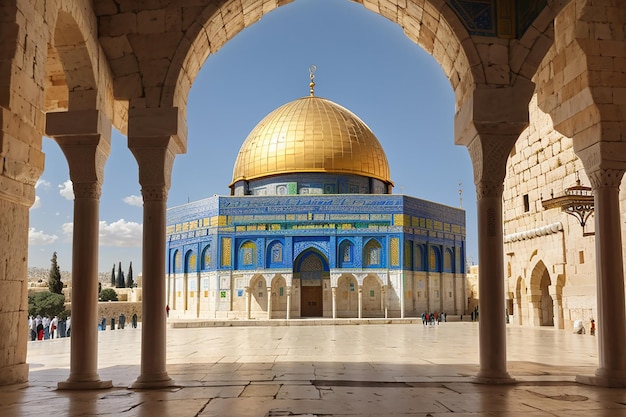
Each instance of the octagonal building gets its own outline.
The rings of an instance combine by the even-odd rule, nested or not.
[[[349,110],[329,100],[315,96],[311,87],[311,95],[289,102],[270,113],[253,129],[244,142],[235,162],[229,196],[216,196],[167,209],[167,298],[171,316],[190,318],[270,318],[285,319],[305,317],[352,318],[420,316],[423,312],[443,312],[460,315],[466,310],[465,281],[465,214],[463,210],[403,195],[393,195],[388,161],[380,142],[365,123]]]

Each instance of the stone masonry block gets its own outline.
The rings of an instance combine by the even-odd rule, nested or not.
[[[158,9],[156,10],[145,10],[137,13],[137,30],[139,34],[156,33],[160,33],[164,32],[165,27],[166,13],[166,9]]]

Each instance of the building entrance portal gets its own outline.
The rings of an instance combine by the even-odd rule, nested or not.
[[[541,297],[540,322],[541,326],[554,326],[553,300],[549,292],[549,288],[551,281],[547,271],[544,271],[541,282],[540,286],[541,290]]]
[[[323,316],[323,285],[324,263],[319,254],[313,252],[303,255],[305,256],[300,264],[301,300],[301,317],[319,317]]]

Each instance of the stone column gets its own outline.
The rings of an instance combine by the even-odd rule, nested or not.
[[[166,210],[167,196],[171,183],[171,172],[176,154],[184,151],[184,138],[180,137],[179,130],[184,131],[178,109],[172,108],[156,109],[132,109],[129,113],[129,147],[136,159],[139,167],[139,180],[144,203],[142,255],[143,272],[141,368],[140,375],[131,387],[141,389],[171,386],[174,382],[168,375],[166,369],[166,300],[164,280],[165,276]]]
[[[362,317],[362,285],[360,284],[358,284],[358,318],[361,319]]]
[[[387,305],[388,305],[386,285],[382,285],[384,286],[381,286],[381,308],[384,314],[384,318],[388,318],[388,310]],[[400,280],[403,280],[402,276]],[[403,312],[402,315],[403,317]]]
[[[48,113],[46,123],[46,134],[54,138],[61,148],[67,160],[74,193],[73,241],[72,248],[72,335],[70,343],[70,375],[66,381],[58,383],[58,388],[75,390],[86,389],[99,389],[112,387],[112,382],[100,380],[97,367],[98,355],[98,332],[95,324],[98,320],[98,249],[99,227],[99,201],[104,174],[104,166],[110,152],[111,123],[98,109],[66,112]]]
[[[401,293],[400,302],[400,318],[404,318],[405,316],[405,276],[403,272],[400,278],[400,295]],[[386,316],[387,312],[385,309],[385,314]]]
[[[286,319],[288,320],[290,319],[291,303],[291,295],[292,289],[291,285],[290,285],[286,287],[286,295],[287,299],[286,314]]]
[[[265,289],[267,289],[267,318],[268,320],[271,319],[271,314],[272,304],[271,300],[272,296],[272,288],[273,287],[269,286]]]
[[[475,382],[497,384],[514,382],[506,370],[506,331],[504,289],[504,250],[502,206],[503,185],[508,157],[520,134],[529,124],[528,108],[530,100],[535,90],[534,84],[529,80],[522,77],[517,77],[513,86],[491,86],[477,85],[459,106],[455,118],[455,143],[466,146],[471,157],[477,194],[478,240],[479,248],[479,318],[479,347],[480,369]]]
[[[332,298],[332,318],[335,319],[337,318],[337,310],[336,297],[337,287],[333,286],[332,288],[331,286]]]
[[[251,287],[247,286],[249,287],[245,287],[246,299],[246,319],[248,319],[248,321],[251,317]]]
[[[482,181],[477,184],[477,196],[479,256],[479,264],[480,268],[479,279],[479,318],[480,370],[476,378],[478,382],[493,383],[513,382],[506,370],[506,324],[503,312],[505,308],[504,295],[504,283],[502,201],[503,183],[497,183]]]
[[[599,365],[594,378],[580,376],[576,378],[580,382],[612,387],[626,387],[626,356],[623,351],[626,346],[626,313],[621,230],[619,226],[621,222],[619,194],[619,187],[624,173],[623,169],[599,169],[590,173],[589,176],[594,193],[597,296],[597,326]]]

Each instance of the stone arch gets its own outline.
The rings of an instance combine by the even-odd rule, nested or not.
[[[524,325],[528,319],[528,304],[527,287],[524,279],[520,276],[516,280],[514,309],[513,312],[515,323],[518,325]]]
[[[337,279],[336,300],[337,317],[348,318],[358,317],[358,282],[355,276],[351,274],[343,274]]]
[[[370,274],[364,277],[362,285],[362,317],[384,317],[383,292],[383,282],[377,274]]]
[[[282,275],[275,275],[271,281],[271,308],[273,312],[279,312],[286,314],[279,317],[281,318],[286,318],[287,302],[287,283],[285,279]],[[277,318],[280,316],[273,314],[272,317]]]
[[[44,111],[75,110],[86,110],[97,109],[103,111],[107,118],[122,131],[125,131],[127,107],[125,103],[115,101],[113,90],[113,78],[108,61],[101,46],[98,42],[98,23],[90,7],[77,7],[72,0],[59,0],[55,6],[47,7],[45,18],[49,22],[50,33],[42,85],[44,89]]]
[[[261,315],[260,313],[267,312],[267,299],[268,295],[267,290],[267,283],[264,276],[260,274],[253,277],[250,281],[251,301],[250,310],[252,317],[257,318],[263,318],[267,316],[265,314]],[[256,317],[254,313],[258,313]]]
[[[380,15],[401,26],[406,36],[434,57],[441,66],[453,88],[459,102],[468,93],[475,82],[497,82],[498,78],[485,69],[476,44],[455,12],[444,2],[427,1],[422,3],[413,3],[403,6],[395,3],[384,6],[373,3],[363,3],[364,7]],[[289,2],[268,3],[258,0],[246,5],[245,13],[241,2],[234,0],[224,0],[210,3],[200,12],[187,30],[181,36],[166,71],[158,101],[154,106],[185,108],[189,90],[200,69],[210,54],[215,53],[242,30],[260,20],[264,15]]]
[[[538,326],[554,326],[554,301],[551,292],[552,281],[548,269],[541,259],[537,263],[532,270],[530,280],[530,300],[532,311],[532,319],[534,324]]]

